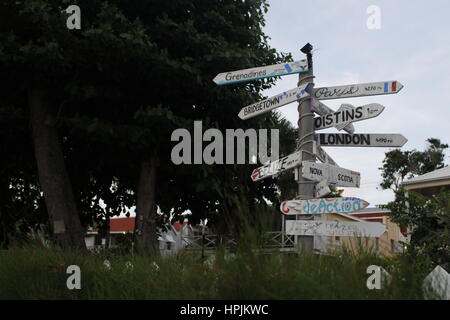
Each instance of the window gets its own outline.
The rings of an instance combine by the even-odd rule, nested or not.
[[[340,243],[340,239],[341,241],[340,236],[335,236],[335,241],[336,243]]]
[[[395,250],[395,243],[393,239],[390,240],[391,246],[391,252],[394,252]]]

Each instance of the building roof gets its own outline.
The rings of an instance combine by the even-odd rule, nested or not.
[[[431,172],[415,177],[408,179],[409,180],[403,182],[402,185],[409,185],[421,183],[438,181],[443,180],[450,180],[450,166],[448,166],[443,168],[435,170]]]
[[[110,231],[111,233],[118,232],[134,232],[135,224],[135,217],[131,217],[127,218],[126,217],[124,218],[111,218],[110,221]]]

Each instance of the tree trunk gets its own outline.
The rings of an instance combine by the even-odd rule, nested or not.
[[[70,247],[85,248],[84,235],[81,225],[78,210],[75,201],[70,181],[64,161],[61,143],[58,137],[58,133],[56,127],[56,119],[54,110],[44,102],[44,91],[33,88],[28,90],[28,99],[30,110],[31,127],[40,184],[44,197],[46,206],[53,229],[53,233],[57,244],[63,247]]]
[[[142,159],[137,194],[136,217],[135,231],[136,249],[140,254],[159,255],[159,248],[157,238],[156,219],[156,207],[157,209],[155,198],[156,174],[158,163],[158,159],[155,153],[149,158]]]

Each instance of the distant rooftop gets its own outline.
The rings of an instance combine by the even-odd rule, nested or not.
[[[448,166],[416,177],[407,180],[402,183],[404,185],[408,185],[420,183],[431,182],[450,179],[450,166]]]

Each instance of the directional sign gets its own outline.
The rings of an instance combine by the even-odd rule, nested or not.
[[[318,100],[317,99],[313,99],[313,111],[320,115],[320,116],[324,116],[328,114],[333,114],[335,111]],[[335,127],[339,130],[343,130],[342,129],[349,133],[354,133],[354,127],[352,123],[348,123],[348,124],[342,127],[339,126]],[[337,128],[340,127],[340,129]]]
[[[315,185],[315,196],[316,198],[320,198],[327,195],[331,192],[331,189],[329,188],[329,184],[327,180],[325,179]]]
[[[345,197],[343,198],[328,198],[304,200],[295,200],[285,201],[280,204],[280,209],[283,214],[290,215],[315,214],[347,213],[348,213],[360,210],[368,206],[370,204],[362,199],[351,197]]]
[[[313,152],[319,160],[323,163],[328,163],[333,165],[338,166],[336,162],[324,151],[316,141],[313,141]]]
[[[319,130],[334,127],[342,128],[352,122],[360,121],[376,117],[384,110],[384,106],[374,103],[356,107],[356,108],[349,104],[343,104],[339,110],[333,113],[314,118],[314,122],[315,130]]]
[[[403,85],[397,81],[388,81],[384,82],[380,82],[357,84],[348,85],[340,86],[326,87],[316,88],[314,91],[314,97],[321,100],[344,98],[357,97],[378,95],[391,94],[398,93],[403,87]]]
[[[308,66],[306,60],[302,60],[293,62],[252,68],[235,71],[221,73],[217,75],[213,80],[217,85],[222,85],[235,83],[255,80],[263,78],[278,76],[282,76],[292,74],[304,72],[308,72]]]
[[[302,176],[307,179],[315,181],[321,181],[325,179],[331,184],[341,187],[360,187],[360,173],[339,167],[328,164],[311,162],[309,161],[302,161]]]
[[[312,87],[312,83],[308,83],[299,87],[282,93],[264,100],[242,108],[238,115],[241,119],[245,120],[259,115],[270,111],[274,109],[298,100],[304,98],[308,97],[310,92],[309,88]]]
[[[325,134],[315,134],[315,140],[322,146],[328,146],[351,147],[401,147],[408,141],[403,135],[399,134],[345,134],[327,133]]]
[[[332,221],[322,221],[300,220],[286,220],[286,234],[291,235],[320,236],[332,236],[355,237],[380,237],[386,230],[385,226],[379,222],[354,222]]]
[[[254,169],[251,175],[251,178],[253,181],[257,181],[279,173],[286,170],[299,166],[300,166],[302,158],[301,155],[301,151],[298,151],[285,157],[269,163],[261,167]]]

